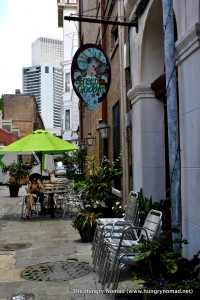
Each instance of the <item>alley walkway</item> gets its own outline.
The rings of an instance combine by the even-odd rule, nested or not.
[[[23,187],[20,189],[19,196],[15,198],[10,198],[8,188],[4,186],[0,186],[0,300],[11,299],[23,300],[26,299],[49,300],[62,300],[66,299],[73,300],[96,300],[111,299],[109,294],[102,294],[101,285],[98,283],[97,274],[91,270],[91,243],[82,243],[78,232],[74,230],[71,225],[72,219],[67,216],[64,221],[61,216],[57,216],[54,220],[46,216],[41,216],[38,220],[35,216],[32,220],[23,220],[20,218],[21,208],[21,197],[25,192]],[[35,272],[41,271],[41,266],[48,264],[54,264],[58,262],[68,262],[79,262],[84,262],[86,267],[84,271],[86,274],[72,280],[62,281],[58,279],[61,275],[59,270],[57,280],[53,281],[37,281],[24,279],[21,275],[27,267],[38,265],[38,269],[31,273],[32,279]],[[115,299],[132,299],[123,295],[119,295]],[[15,295],[25,294],[28,298],[20,298]],[[23,249],[17,249],[21,244]],[[77,277],[76,270],[74,270],[75,275],[71,274]],[[17,248],[13,251],[12,246]],[[59,265],[55,266],[59,269]],[[71,271],[73,272],[73,266]]]

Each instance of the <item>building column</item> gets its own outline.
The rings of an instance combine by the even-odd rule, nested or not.
[[[176,58],[178,66],[178,77],[179,99],[180,129],[181,176],[182,209],[182,230],[183,236],[190,243],[183,248],[183,255],[190,258],[200,249],[200,241],[199,237],[200,233],[200,133],[200,107],[199,103],[200,89],[199,79],[200,71],[200,42],[200,23],[197,23],[177,41],[175,45],[177,54]]]
[[[133,190],[139,191],[142,187],[145,197],[152,197],[153,201],[158,201],[166,198],[165,169],[165,149],[164,126],[164,113],[163,102],[155,98],[155,95],[150,86],[151,85],[137,85],[128,91],[128,97],[132,105],[132,144],[133,166]]]

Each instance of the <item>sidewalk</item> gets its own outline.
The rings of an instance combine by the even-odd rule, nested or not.
[[[106,300],[111,299],[110,294],[102,294],[101,286],[98,282],[97,273],[92,271],[81,277],[66,281],[33,281],[25,279],[20,276],[21,272],[28,267],[47,262],[53,263],[66,261],[70,259],[70,261],[86,262],[88,266],[92,266],[91,261],[91,243],[85,243],[81,242],[79,234],[71,225],[72,219],[67,215],[64,221],[60,215],[54,219],[41,215],[38,220],[35,216],[30,220],[23,220],[20,218],[21,210],[21,196],[25,194],[24,186],[20,189],[19,196],[15,198],[10,198],[8,188],[4,186],[0,186],[0,246],[8,246],[11,244],[16,244],[27,243],[27,249],[11,250],[0,251],[0,300],[18,299],[57,300],[62,300],[66,299],[73,300]],[[120,300],[133,299],[124,295],[120,295],[115,297]],[[15,297],[20,294],[27,295],[27,298]]]

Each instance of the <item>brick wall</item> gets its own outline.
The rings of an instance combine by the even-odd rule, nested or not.
[[[12,124],[13,128],[19,128],[20,130],[20,137],[23,137],[30,133],[35,129],[40,128],[44,129],[43,121],[42,120],[38,112],[37,105],[36,101],[34,96],[20,94],[14,95],[5,94],[4,97],[4,120],[12,120]],[[38,124],[36,128],[34,124]]]
[[[109,91],[107,95],[107,124],[110,128],[110,133],[108,141],[108,157],[111,161],[113,158],[113,120],[112,111],[113,107],[120,99],[120,75],[119,48],[117,45],[111,57],[113,45],[113,37],[111,31],[113,29],[113,25],[108,25],[106,29],[105,37],[106,41],[106,54],[110,60],[111,68],[111,83]],[[91,132],[95,138],[94,145],[87,148],[87,154],[92,155],[96,154],[99,158],[99,138],[97,130],[99,119],[102,119],[102,103],[100,103],[98,107],[91,112],[85,108],[83,112],[83,137],[86,137],[88,132]],[[91,43],[98,44],[100,32],[101,25],[93,23],[83,23],[81,37],[84,44]],[[91,10],[91,8],[95,8],[99,1],[93,0],[82,0],[83,13],[87,14],[88,17],[92,17],[94,18],[97,14],[100,18],[100,9]],[[112,9],[111,15],[111,19],[115,21],[116,15],[117,2]]]

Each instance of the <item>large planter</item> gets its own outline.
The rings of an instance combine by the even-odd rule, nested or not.
[[[10,197],[17,197],[18,195],[19,190],[19,186],[12,185],[14,186],[10,185],[9,187],[10,193]]]
[[[79,230],[79,234],[80,234],[82,242],[92,242],[94,237],[95,228],[95,224],[93,227],[93,229],[92,227],[89,231],[88,229],[84,230]]]

